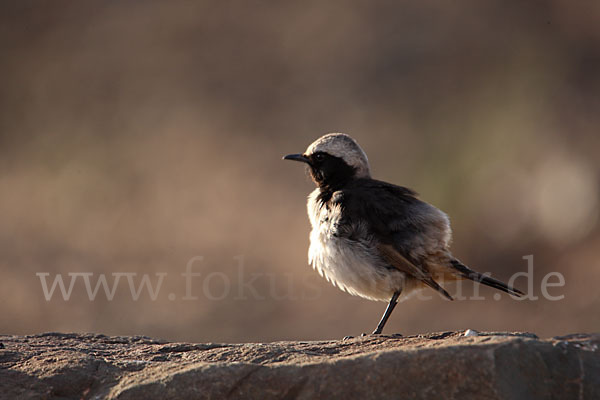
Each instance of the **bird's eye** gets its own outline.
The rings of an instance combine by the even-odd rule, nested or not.
[[[316,155],[314,156],[317,161],[323,161],[325,159],[325,155],[321,153],[316,153],[318,154],[314,154]]]

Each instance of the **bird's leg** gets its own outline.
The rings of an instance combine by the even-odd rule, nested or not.
[[[398,298],[401,292],[397,290],[393,295],[380,321],[376,329],[373,333],[374,334],[381,334],[384,327],[388,319],[395,307],[398,302]]]

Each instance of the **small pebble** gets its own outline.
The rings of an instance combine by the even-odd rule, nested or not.
[[[476,331],[471,329],[467,329],[464,333],[464,337],[478,336],[480,334]]]

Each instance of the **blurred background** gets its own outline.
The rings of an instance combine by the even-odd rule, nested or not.
[[[301,164],[280,161],[283,154],[299,152],[324,132],[345,132],[356,138],[369,156],[374,177],[413,188],[421,197],[447,212],[454,224],[454,254],[471,267],[506,281],[515,273],[528,271],[524,256],[534,255],[532,287],[537,300],[516,301],[483,287],[478,291],[486,300],[445,301],[432,291],[430,300],[412,298],[398,306],[385,331],[407,334],[463,329],[534,332],[542,336],[600,330],[599,188],[600,180],[600,3],[591,1],[317,1],[275,2],[253,1],[19,1],[0,4],[0,328],[4,334],[29,334],[47,331],[95,332],[116,335],[145,335],[173,340],[233,342],[339,338],[373,330],[386,305],[353,297],[331,286],[307,265],[309,223],[305,211],[306,195],[314,188]],[[81,276],[76,279],[68,302],[57,292],[46,302],[39,273],[49,273],[48,284],[61,273],[68,289],[71,273],[91,273],[92,286],[103,273],[111,284],[115,273],[136,273],[135,283],[146,273],[156,287],[158,273],[165,275],[155,300],[145,291],[134,301],[123,276],[111,301],[101,292],[91,302]],[[540,288],[546,273],[561,272],[566,285],[547,289],[558,301],[545,300]],[[198,256],[191,269],[195,272],[190,293],[182,276],[189,261]],[[528,282],[521,276],[516,285],[528,290]]]

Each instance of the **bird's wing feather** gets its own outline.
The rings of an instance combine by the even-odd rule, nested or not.
[[[443,245],[441,240],[431,240],[431,237],[439,236],[445,228],[440,228],[439,224],[447,224],[447,219],[444,214],[432,206],[418,199],[417,194],[410,189],[371,179],[358,180],[347,188],[335,194],[332,198],[332,202],[341,204],[344,222],[339,225],[356,229],[360,227],[366,227],[366,232],[359,233],[350,231],[345,233],[347,237],[360,236],[365,233],[374,239],[375,246],[381,257],[394,267],[412,277],[416,278],[439,292],[447,298],[452,299],[450,295],[435,282],[430,272],[420,258],[418,254],[428,254],[437,249],[429,248]]]
[[[425,280],[429,278],[430,274],[424,269],[420,268],[410,261],[394,248],[392,245],[380,243],[376,246],[378,251],[383,257],[383,258],[397,269],[421,280]]]
[[[411,276],[418,279],[440,293],[449,300],[453,300],[450,294],[436,282],[428,271],[415,265],[409,261],[392,246],[391,245],[379,244],[377,247],[381,255],[393,266],[401,271],[406,273]]]
[[[371,179],[358,179],[351,185],[333,196],[332,201],[341,203],[343,212],[343,218],[350,223],[345,226],[352,226],[358,223],[367,225],[368,233],[376,238],[378,242],[391,245],[401,254],[410,261],[417,264],[421,261],[415,255],[414,251],[420,247],[428,247],[422,251],[428,254],[437,252],[444,244],[441,237],[449,228],[449,222],[444,213],[429,204],[418,199],[416,193],[410,189]]]

